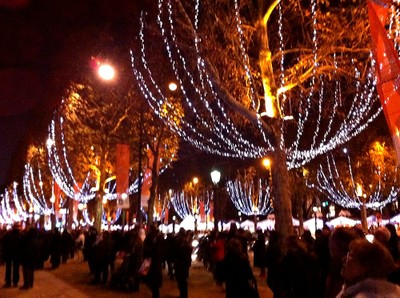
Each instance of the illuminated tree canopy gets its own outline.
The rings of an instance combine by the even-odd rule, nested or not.
[[[178,125],[170,125],[182,138],[204,151],[228,157],[259,158],[271,154],[272,162],[273,195],[277,200],[275,207],[278,233],[283,236],[293,233],[288,169],[297,168],[341,145],[360,133],[377,117],[381,109],[375,90],[374,62],[371,58],[367,11],[364,1],[345,2],[284,0],[280,1],[176,1],[158,0],[156,13],[143,14],[139,35],[140,45],[132,49],[133,70],[142,93],[153,109],[167,123],[172,123],[170,114],[161,114],[163,106],[171,96],[165,87],[165,78],[157,74],[156,62],[167,60],[169,64],[169,71],[179,86],[173,97],[180,99],[184,116]],[[163,47],[166,58],[160,60],[160,47]]]
[[[351,208],[360,209],[365,202],[367,209],[380,210],[387,205],[397,201],[399,189],[395,156],[393,146],[382,139],[367,144],[364,149],[363,154],[359,154],[352,156],[346,151],[342,157],[339,156],[335,158],[333,154],[328,154],[325,161],[318,168],[315,187],[328,199],[337,204],[345,208]]]

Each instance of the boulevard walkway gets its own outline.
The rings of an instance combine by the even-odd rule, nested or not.
[[[128,293],[113,291],[105,286],[94,286],[89,284],[92,278],[89,274],[87,263],[76,262],[75,260],[68,260],[68,264],[61,264],[60,267],[54,270],[50,270],[50,264],[45,263],[45,270],[35,271],[35,277],[34,288],[27,290],[21,290],[17,288],[3,289],[5,270],[5,266],[0,266],[0,298],[10,298],[14,297],[27,298],[46,298],[50,297],[59,298],[79,298],[94,297],[98,298],[119,297],[123,298],[128,297],[147,298],[151,298],[151,293],[145,284],[141,284],[140,291],[135,293]],[[225,298],[225,291],[220,287],[214,285],[211,273],[206,271],[200,263],[194,262],[191,268],[189,280],[189,298],[201,298],[205,297],[216,298]],[[176,282],[168,279],[164,270],[163,285],[160,292],[162,298],[174,298],[179,297],[179,293]],[[260,295],[260,297],[267,298],[272,297],[272,293],[265,283],[265,277],[262,280],[257,277]],[[23,284],[22,273],[19,286]],[[258,271],[255,272],[256,277]]]

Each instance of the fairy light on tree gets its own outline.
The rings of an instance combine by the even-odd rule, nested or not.
[[[171,191],[169,192],[171,204],[179,217],[183,220],[189,216],[195,217],[200,215],[201,218],[202,212],[200,206],[204,206],[204,211],[208,210],[210,209],[210,205],[213,200],[213,191],[203,186],[196,185],[200,182],[196,176],[192,181],[185,184],[183,190]]]
[[[227,190],[230,198],[239,212],[248,216],[253,216],[266,215],[272,212],[271,201],[271,191],[268,179],[262,179],[256,175],[255,167],[250,167],[242,173],[238,172],[236,179],[227,182]]]
[[[23,197],[18,194],[17,188],[18,184],[17,182],[13,182],[9,187],[5,189],[3,197],[1,204],[1,210],[2,216],[8,224],[9,223],[20,222],[25,221],[29,216],[26,208],[24,202]]]
[[[48,165],[54,179],[63,191],[69,198],[84,202],[85,203],[94,198],[97,187],[94,187],[96,183],[91,171],[88,171],[84,180],[82,188],[79,185],[71,167],[65,142],[64,127],[63,125],[64,121],[63,117],[55,116],[55,120],[54,118],[49,126],[49,137],[47,141]]]
[[[23,191],[25,198],[29,204],[30,208],[30,213],[37,215],[47,216],[54,214],[54,210],[50,201],[50,200],[54,195],[54,184],[52,175],[47,166],[47,154],[45,149],[41,146],[36,146],[32,144],[28,147],[24,174],[23,179]]]
[[[382,211],[382,208],[389,204],[396,202],[400,190],[397,180],[397,169],[395,166],[395,161],[392,160],[392,170],[388,169],[384,172],[374,166],[374,162],[372,159],[372,167],[367,174],[367,166],[358,168],[356,174],[354,165],[363,163],[357,160],[352,162],[350,155],[346,153],[346,166],[338,166],[336,161],[332,154],[328,154],[324,163],[319,166],[316,179],[318,183],[309,186],[317,188],[327,199],[347,209],[357,209],[361,210],[364,206],[369,209]],[[392,154],[392,159],[395,157]]]
[[[51,186],[51,182],[49,182],[50,185],[46,185],[46,187],[50,187],[50,193],[45,194],[44,183],[42,178],[41,169],[37,170],[36,175],[31,165],[29,163],[25,165],[25,172],[23,178],[23,185],[24,195],[32,209],[35,214],[42,215],[47,215],[54,214],[54,211],[50,203],[50,200],[53,195],[51,191],[52,187]]]
[[[158,0],[158,13],[155,24],[148,18],[144,27],[144,13],[139,34],[140,48],[132,49],[133,70],[142,93],[156,113],[168,123],[173,123],[168,115],[161,115],[162,106],[169,99],[162,86],[163,80],[152,67],[151,59],[160,56],[153,52],[155,40],[148,40],[146,29],[157,25],[170,63],[170,70],[179,86],[179,99],[184,111],[184,118],[180,119],[180,127],[170,125],[182,138],[202,150],[228,157],[259,158],[269,155],[275,164],[272,170],[274,197],[279,198],[276,207],[276,228],[282,239],[293,232],[288,169],[301,167],[316,157],[326,153],[351,139],[367,127],[377,116],[381,110],[375,91],[374,63],[371,58],[365,5],[358,3],[319,4],[316,0],[307,3],[289,0],[285,1],[261,2],[256,11],[252,1],[219,2],[210,4],[199,0],[191,2]]]

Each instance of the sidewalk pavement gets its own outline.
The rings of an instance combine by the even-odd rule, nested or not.
[[[143,282],[138,293],[129,293],[114,291],[106,286],[95,286],[89,284],[92,278],[89,274],[88,266],[86,262],[78,262],[75,260],[68,260],[67,264],[61,264],[59,268],[51,271],[50,264],[46,262],[44,270],[35,271],[35,279],[33,288],[28,290],[21,290],[18,288],[1,288],[4,284],[5,269],[4,265],[0,266],[0,298],[47,298],[51,297],[58,298],[79,298],[94,297],[98,298],[119,297],[123,298],[128,297],[147,298],[151,298],[151,292]],[[224,289],[214,284],[211,273],[206,271],[200,262],[194,262],[191,268],[189,280],[189,298],[201,298],[205,297],[220,298],[224,298],[225,294]],[[163,271],[163,285],[160,291],[160,298],[171,298],[179,297],[179,291],[175,280],[171,280],[167,277],[166,270]],[[257,277],[257,272],[255,269],[255,275],[257,278],[260,295],[260,297],[269,298],[273,296],[271,290],[266,286],[265,278],[261,279]],[[22,269],[19,286],[23,286]]]

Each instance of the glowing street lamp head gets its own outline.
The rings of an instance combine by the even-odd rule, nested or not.
[[[221,174],[218,170],[214,170],[210,173],[212,181],[214,184],[218,184],[220,180],[221,176]]]
[[[264,158],[262,161],[262,163],[265,168],[270,169],[271,165],[271,160],[268,158]]]
[[[169,83],[168,87],[170,91],[176,91],[178,86],[177,85],[175,82],[170,82],[172,83]]]
[[[101,64],[98,69],[98,73],[100,77],[104,80],[108,81],[113,79],[115,76],[115,71],[113,67],[109,64]]]

